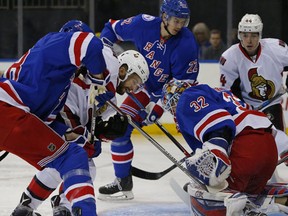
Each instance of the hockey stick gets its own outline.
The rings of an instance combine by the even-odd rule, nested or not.
[[[188,153],[184,147],[174,138],[162,124],[156,119],[155,123],[162,131],[167,136],[186,156],[186,157],[190,157],[191,155],[192,154]],[[145,110],[145,108],[141,102],[132,94],[130,92],[126,91],[126,92],[130,97],[137,105],[138,106],[143,110]]]
[[[97,114],[96,109],[97,111],[97,105],[96,107],[95,103],[93,103],[92,113],[91,128],[91,141],[92,145],[94,142],[94,138],[96,123]]]
[[[274,101],[282,96],[286,93],[288,92],[288,89],[285,89],[284,91],[277,94],[273,97],[263,102],[260,106],[256,108],[256,110],[260,110],[264,108],[270,104]]]
[[[0,157],[0,161],[1,161],[10,153],[6,151],[5,151]]]
[[[136,129],[146,138],[157,148],[180,169],[189,177],[203,189],[206,191],[208,191],[207,187],[201,182],[198,179],[191,175],[191,173],[184,167],[167,151],[156,141],[149,135],[136,123],[132,120],[131,116],[127,115],[126,114],[122,112],[122,110],[117,107],[113,102],[109,101],[106,102],[117,112],[122,115],[126,116],[128,119],[129,124],[130,124]]]
[[[278,160],[277,165],[277,166],[281,164],[285,161],[288,160],[288,155],[287,155],[282,158]]]
[[[160,172],[150,172],[143,170],[140,169],[132,166],[131,173],[132,171],[132,175],[137,177],[140,178],[148,180],[157,180],[161,178],[171,171],[177,167],[174,163],[173,165],[166,169]],[[182,159],[177,163],[183,163],[185,161],[186,157]]]

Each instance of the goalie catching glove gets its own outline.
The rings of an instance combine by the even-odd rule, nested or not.
[[[228,149],[228,144],[226,140],[221,138],[214,138],[203,143],[203,149],[197,149],[194,155],[186,159],[186,166],[189,171],[192,175],[196,177],[208,187],[209,192],[216,192],[220,191],[224,189],[228,186],[228,182],[226,180],[229,176],[231,172],[231,163],[228,157],[226,149]]]
[[[110,117],[108,121],[103,121],[101,117],[97,117],[96,119],[95,132],[95,136],[100,140],[113,140],[119,137],[125,136],[124,135],[127,129],[128,124],[128,120],[127,116],[123,116],[117,114],[111,117]]]

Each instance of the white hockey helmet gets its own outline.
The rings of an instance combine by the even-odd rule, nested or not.
[[[120,63],[120,65],[126,64],[128,67],[128,69],[125,78],[121,80],[124,81],[125,81],[130,74],[135,73],[140,77],[143,83],[144,83],[148,80],[149,74],[149,70],[148,65],[143,55],[140,53],[134,50],[128,50],[126,51],[125,51],[118,56],[118,59]]]
[[[259,15],[257,14],[248,14],[244,15],[238,25],[238,39],[241,40],[239,32],[258,32],[259,34],[260,40],[262,36],[263,25],[262,21]]]

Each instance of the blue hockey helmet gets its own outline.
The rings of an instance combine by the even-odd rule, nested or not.
[[[168,111],[174,116],[176,115],[176,107],[178,103],[180,97],[184,90],[194,85],[186,81],[183,81],[175,79],[172,79],[164,85],[162,91],[162,96],[161,101],[164,109]]]
[[[88,25],[83,22],[79,20],[71,20],[69,21],[63,25],[61,29],[60,28],[59,32],[78,32],[78,31],[94,33],[90,28]]]
[[[184,0],[163,0],[163,2],[160,8],[161,13],[166,13],[168,17],[172,17],[173,16],[179,18],[190,19],[190,11],[187,2]]]

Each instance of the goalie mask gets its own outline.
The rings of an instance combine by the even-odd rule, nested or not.
[[[162,100],[163,108],[168,111],[175,117],[176,115],[176,107],[178,103],[179,99],[181,95],[184,91],[185,90],[191,86],[193,85],[185,81],[175,80],[177,79],[173,79],[171,80],[163,86],[162,95]]]
[[[94,33],[90,28],[88,25],[83,22],[79,20],[71,20],[69,21],[63,25],[61,29],[60,28],[59,32],[79,32],[77,31],[85,32],[89,32],[94,34]]]
[[[189,23],[190,19],[190,11],[186,1],[184,0],[163,0],[163,2],[160,8],[161,14],[165,13],[166,15],[166,20],[168,20],[172,17],[182,18],[185,19],[185,25],[183,26],[187,27]]]
[[[247,14],[245,15],[244,15],[238,25],[238,39],[241,40],[240,33],[241,32],[248,32],[259,33],[259,35],[260,39],[261,39],[263,27],[263,24],[261,19],[259,15],[255,14]]]
[[[144,84],[148,79],[149,75],[149,70],[148,65],[145,59],[142,54],[134,50],[128,50],[126,51],[125,51],[118,56],[118,59],[121,66],[124,64],[126,64],[128,68],[128,69],[124,78],[120,79],[123,83],[128,77],[128,76],[134,73],[136,73],[141,79]]]

